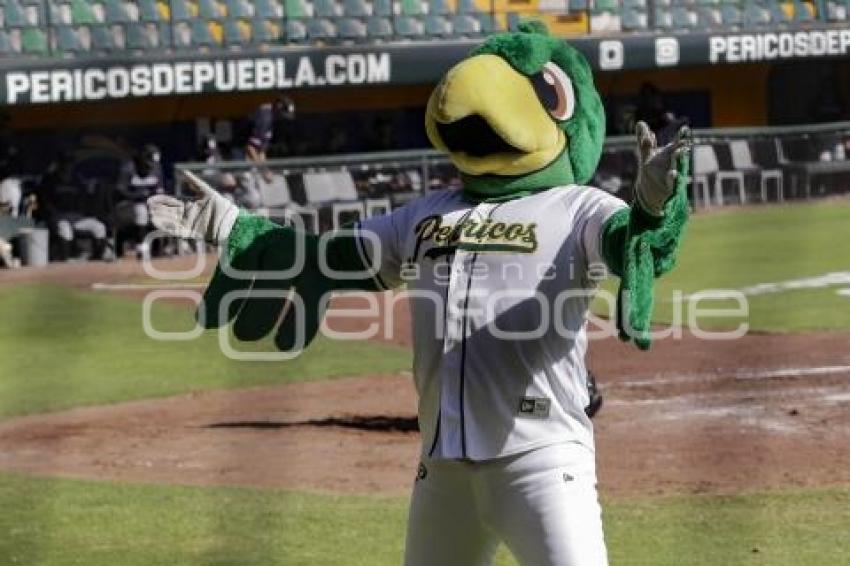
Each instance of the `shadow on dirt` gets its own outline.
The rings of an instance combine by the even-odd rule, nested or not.
[[[343,428],[374,432],[410,433],[419,431],[418,422],[415,417],[361,416],[350,416],[348,417],[333,417],[300,421],[285,422],[277,421],[243,421],[221,422],[205,425],[201,428],[214,429],[236,429],[275,430],[298,427],[335,428]]]

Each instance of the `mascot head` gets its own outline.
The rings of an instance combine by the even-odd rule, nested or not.
[[[560,185],[587,182],[592,176],[600,158],[605,132],[605,113],[587,62],[579,52],[563,41],[549,35],[544,25],[538,22],[523,22],[517,32],[494,35],[473,51],[469,57],[450,69],[432,93],[426,109],[426,128],[429,139],[436,148],[446,152],[462,174],[465,192],[473,199],[505,199]]]

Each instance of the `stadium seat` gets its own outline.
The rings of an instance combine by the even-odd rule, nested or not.
[[[393,36],[393,28],[389,19],[384,17],[372,17],[367,20],[367,33],[369,37],[379,39],[385,39]]]
[[[455,34],[461,36],[475,36],[481,34],[481,23],[475,18],[468,14],[456,14],[452,20],[453,29]]]
[[[623,30],[630,31],[645,30],[648,26],[648,17],[645,11],[638,9],[630,8],[632,9],[624,9],[622,13],[622,18],[621,22]]]
[[[848,20],[848,14],[850,14],[850,2],[838,1],[828,1],[825,8],[827,20],[833,22],[842,22]]]
[[[53,28],[54,36],[54,50],[67,53],[76,53],[82,51],[86,51],[76,32],[72,26],[57,26]]]
[[[103,26],[93,26],[89,28],[90,42],[90,50],[106,52],[112,51],[116,48],[113,35],[107,27]]]
[[[478,14],[476,18],[479,24],[481,33],[485,35],[489,34],[499,29],[499,27],[493,16],[490,14]]]
[[[225,6],[226,10],[227,18],[232,19],[244,18],[247,19],[253,17],[254,13],[254,6],[246,0],[226,0]]]
[[[425,33],[424,26],[421,20],[408,16],[400,16],[395,19],[395,30],[397,35],[404,38],[413,38],[422,37]]]
[[[251,21],[251,34],[252,42],[256,44],[275,43],[279,42],[281,37],[281,31],[279,26],[271,21],[264,19],[256,19]]]
[[[191,46],[210,47],[218,44],[211,31],[207,21],[200,19],[195,19],[190,22],[191,36]]]
[[[24,28],[21,33],[22,52],[28,54],[33,54],[42,55],[48,53],[48,42],[44,32],[40,29],[36,28]]]
[[[73,25],[73,18],[71,13],[70,4],[58,4],[50,3],[50,21],[52,25]]]
[[[337,35],[336,28],[332,22],[328,19],[322,18],[312,18],[307,21],[307,35],[309,39],[316,40],[327,40],[336,38]]]
[[[189,21],[193,19],[197,16],[197,10],[193,10],[187,0],[170,0],[171,20],[174,21]]]
[[[162,19],[159,9],[155,0],[138,0],[137,3],[139,14],[139,21],[146,22],[160,22]]]
[[[396,12],[403,15],[412,16],[422,15],[426,12],[422,0],[400,0],[397,4]]]
[[[722,21],[725,26],[736,27],[741,25],[743,21],[742,13],[739,6],[732,4],[723,4],[720,9],[721,17]]]
[[[295,42],[297,43],[306,41],[308,36],[307,28],[303,20],[286,20],[286,26],[285,37],[287,42]]]
[[[349,17],[366,17],[371,16],[373,10],[372,5],[364,0],[344,0],[343,5],[343,14]]]
[[[697,9],[697,14],[699,27],[707,29],[721,27],[723,24],[723,18],[720,9],[713,6],[699,6]]]
[[[239,20],[229,18],[223,21],[223,44],[229,46],[244,45],[250,43],[250,35],[249,28],[244,27]]]
[[[8,34],[5,30],[0,29],[0,55],[5,56],[13,55],[17,52]]]
[[[447,15],[453,13],[453,11],[446,1],[447,0],[428,0],[428,11],[429,15]]]
[[[341,6],[337,4],[336,0],[313,0],[313,6],[314,10],[313,14],[315,17],[330,18],[334,18],[339,16],[342,14],[342,10]]]
[[[450,21],[446,18],[442,16],[431,15],[425,18],[424,25],[426,34],[436,37],[446,37],[452,35],[452,29]]]
[[[623,0],[622,5],[624,9],[632,9],[645,10],[647,6],[646,0]]]
[[[771,20],[773,24],[788,24],[792,19],[792,13],[793,8],[790,8],[790,3],[787,13],[786,11],[778,0],[768,0],[767,7]]]
[[[158,28],[153,24],[129,24],[125,27],[126,47],[130,49],[145,50],[158,48],[159,44],[159,37]]]
[[[389,17],[393,16],[393,0],[372,0],[373,12],[373,16],[382,16]]]
[[[3,7],[4,25],[6,28],[21,27],[36,25],[36,22],[32,21],[31,20],[23,6],[15,0],[5,1]]]
[[[309,9],[313,6],[308,7],[303,0],[285,0],[284,9],[285,16],[288,18],[306,18],[313,15]]]
[[[120,0],[107,0],[103,3],[104,17],[105,22],[109,24],[120,24],[129,23],[133,21],[124,3]]]
[[[760,27],[771,22],[771,14],[767,9],[753,2],[748,2],[743,13],[743,24],[747,27]]]
[[[283,5],[277,0],[254,0],[253,4],[254,8],[254,17],[259,18],[282,18],[284,14]]]
[[[339,22],[337,32],[338,38],[349,40],[358,40],[367,37],[367,31],[365,23],[361,20],[354,18],[345,18]]]
[[[591,11],[595,13],[604,12],[619,12],[620,8],[618,0],[594,0],[593,5]]]
[[[675,6],[671,12],[672,18],[672,23],[674,28],[684,29],[688,29],[696,27],[698,23],[698,18],[696,12],[685,6]]]
[[[197,4],[198,10],[198,17],[205,20],[216,20],[222,18],[222,11],[220,5],[214,0],[198,0]]]
[[[458,0],[456,6],[456,10],[458,14],[475,14],[479,12],[474,0]]]
[[[670,10],[665,10],[657,9],[655,15],[655,22],[653,28],[663,30],[670,30],[673,26],[672,19],[672,15]]]

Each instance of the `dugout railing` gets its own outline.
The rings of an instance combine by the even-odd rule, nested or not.
[[[210,163],[179,163],[174,167],[196,172],[241,203],[276,218],[298,214],[310,229],[323,230],[338,226],[356,218],[382,212],[401,205],[424,192],[461,186],[460,176],[445,155],[433,150],[402,151],[315,157],[298,157],[270,160],[261,165],[244,161]],[[711,129],[694,129],[689,194],[694,209],[740,204],[807,199],[850,193],[850,121],[829,124],[777,127]],[[598,171],[590,183],[629,201],[637,169],[637,162],[632,135],[607,138]],[[179,195],[184,190],[178,175],[175,190]]]

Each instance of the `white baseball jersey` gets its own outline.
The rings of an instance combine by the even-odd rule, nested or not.
[[[596,188],[571,185],[500,203],[469,203],[459,190],[438,191],[414,201],[386,216],[365,219],[359,226],[361,246],[364,263],[377,267],[376,281],[386,289],[407,285],[413,322],[414,378],[419,397],[419,421],[425,458],[487,460],[562,442],[577,442],[593,450],[592,424],[583,411],[588,399],[585,364],[587,311],[597,282],[590,274],[605,272],[600,252],[600,232],[606,220],[626,203]]]

